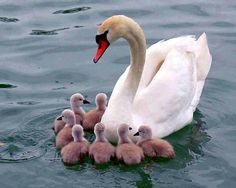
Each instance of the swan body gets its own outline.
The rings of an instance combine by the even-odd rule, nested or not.
[[[107,139],[113,142],[117,142],[118,138],[117,133],[117,129],[120,124],[125,123],[129,124],[133,128],[129,135],[134,142],[138,140],[132,135],[138,131],[139,126],[144,125],[148,125],[152,130],[153,134],[153,138],[162,138],[182,128],[192,121],[193,114],[199,102],[205,80],[210,69],[212,59],[208,47],[206,34],[204,33],[200,36],[198,40],[193,36],[182,36],[165,41],[161,41],[151,46],[146,51],[146,42],[144,34],[140,26],[132,19],[122,15],[117,15],[106,19],[99,27],[96,39],[99,47],[93,62],[97,62],[110,44],[119,38],[123,38],[127,40],[130,46],[131,61],[125,72],[121,75],[114,88],[106,110],[101,121],[106,126],[105,133]]]

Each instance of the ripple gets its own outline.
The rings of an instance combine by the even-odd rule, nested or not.
[[[160,27],[167,28],[171,28],[169,29],[176,28],[183,28],[192,27],[196,24],[190,23],[186,23],[188,22],[184,23],[173,23],[165,24],[161,24]]]
[[[218,22],[213,22],[212,25],[218,27],[234,27],[235,25],[231,23],[223,21],[216,21]]]
[[[0,22],[8,23],[15,22],[19,21],[19,19],[15,18],[1,17],[0,18]]]
[[[227,43],[232,44],[236,44],[236,40],[232,40],[234,39],[230,40],[223,40]]]
[[[78,7],[76,8],[67,9],[63,10],[59,10],[52,13],[54,14],[70,14],[79,12],[84,11],[91,9],[91,7]]]
[[[48,144],[51,144],[50,138],[51,140],[52,133],[50,129],[51,123],[52,121],[51,112],[47,113],[48,112],[38,116],[32,117],[27,122],[27,119],[25,123],[21,124],[19,128],[14,130],[11,132],[2,132],[0,136],[1,141],[5,144],[0,149],[0,163],[9,163],[22,162],[35,159],[41,157],[46,153]]]
[[[0,163],[19,163],[31,160],[38,158],[42,156],[46,153],[46,148],[41,147],[39,148],[35,147],[37,148],[31,147],[33,148],[28,148],[28,150],[21,152],[18,151],[20,150],[17,146],[13,145],[9,145],[7,149],[5,149],[5,151],[0,153]],[[18,154],[13,154],[16,153]]]
[[[85,26],[80,25],[77,25],[73,27],[76,28],[80,28]]]
[[[135,18],[146,16],[151,14],[152,12],[148,10],[138,9],[132,10],[134,9],[119,9],[117,10],[108,10],[100,12],[99,14],[104,17],[108,17],[116,14],[119,15],[125,15],[131,17],[137,17]]]
[[[35,105],[40,103],[41,102],[31,101],[25,101],[21,102],[17,102],[17,104],[22,105]]]
[[[177,5],[171,6],[172,9],[183,12],[192,14],[198,16],[206,17],[210,15],[205,11],[202,10],[200,6],[191,4],[184,4],[182,5]]]
[[[213,32],[215,33],[211,33],[214,35],[226,37],[236,37],[236,32]]]
[[[63,86],[63,87],[54,88],[51,90],[60,90],[67,89],[67,88]]]
[[[18,87],[10,84],[9,84],[0,84],[0,89],[3,88],[15,88]]]
[[[29,34],[32,35],[57,35],[59,30],[60,31],[61,31],[69,29],[69,27],[64,27],[66,28],[62,28],[51,30],[31,30],[33,31]]]

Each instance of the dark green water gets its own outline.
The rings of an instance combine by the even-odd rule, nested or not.
[[[0,141],[6,144],[0,148],[0,188],[53,187],[190,187],[225,187],[230,188],[236,186],[236,130],[235,126],[236,118],[236,77],[235,73],[236,69],[236,2],[230,1],[175,1],[168,1],[160,2],[152,0],[143,1],[139,0],[119,1],[105,0],[101,1],[69,0],[1,0],[0,6]],[[128,167],[114,162],[108,165],[96,167],[89,160],[83,164],[71,167],[63,166],[54,147],[54,136],[50,128],[54,117],[64,108],[68,107],[68,99],[70,95],[78,91],[84,94],[91,101],[100,90],[110,94],[116,81],[129,62],[128,46],[124,41],[118,42],[109,49],[101,62],[95,65],[92,61],[96,48],[94,37],[97,31],[97,25],[107,17],[115,14],[124,14],[133,18],[140,23],[146,34],[148,46],[163,38],[170,38],[181,35],[194,34],[198,36],[204,31],[208,34],[209,46],[213,56],[213,63],[197,111],[194,115],[194,122],[184,129],[166,138],[175,146],[177,157],[172,160],[146,160],[140,165],[136,167]],[[91,104],[86,109],[92,108],[95,104]]]

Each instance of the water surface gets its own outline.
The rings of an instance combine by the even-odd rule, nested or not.
[[[188,1],[184,0],[176,1],[143,1],[139,0],[117,1],[104,0],[100,1],[50,0],[11,0],[0,2],[0,142],[5,143],[0,148],[0,173],[1,187],[7,188],[14,187],[128,187],[236,187],[236,151],[235,147],[236,135],[235,123],[236,119],[236,78],[235,74],[236,68],[235,58],[236,44],[236,1]],[[115,14],[124,14],[133,18],[141,25],[145,32],[147,39],[148,46],[162,39],[166,39],[181,35],[192,34],[198,36],[203,32],[207,33],[211,52],[213,56],[213,63],[197,110],[194,115],[194,120],[189,126],[167,138],[175,147],[177,156],[172,160],[146,160],[137,167],[129,167],[113,162],[105,166],[95,167],[89,159],[83,164],[70,167],[63,165],[57,152],[54,147],[54,136],[50,128],[54,117],[69,105],[68,100],[72,93],[81,92],[91,101],[100,90],[110,94],[117,79],[129,64],[129,56],[127,44],[122,40],[108,50],[99,64],[93,64],[92,59],[96,49],[95,37],[97,30],[97,25],[106,18]],[[96,104],[84,107],[88,110]],[[89,140],[93,141],[93,135],[89,135]]]

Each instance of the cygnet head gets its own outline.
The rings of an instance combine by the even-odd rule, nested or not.
[[[118,129],[119,143],[126,142],[130,142],[130,140],[128,136],[129,129],[130,130],[132,130],[131,126],[130,128],[128,124],[121,124]]]
[[[96,138],[95,142],[107,142],[107,140],[104,135],[105,128],[104,124],[100,123],[97,123],[94,128],[94,132],[96,136]]]
[[[66,126],[70,126],[71,128],[74,124],[75,125],[76,120],[75,119],[75,115],[73,111],[69,109],[67,109],[63,111],[61,115],[57,120],[63,120],[66,124]]]
[[[70,98],[70,101],[72,109],[74,108],[78,108],[82,106],[84,104],[90,104],[90,102],[85,99],[83,95],[79,93],[77,93],[73,94]]]
[[[107,95],[104,93],[100,93],[96,95],[95,102],[97,106],[98,109],[104,109],[105,110],[107,103]]]
[[[94,128],[94,133],[97,135],[103,133],[105,130],[105,128],[104,124],[100,123],[97,123]]]
[[[143,125],[139,127],[138,132],[133,135],[136,136],[140,136],[141,138],[141,139],[145,140],[153,138],[152,137],[152,131],[150,127]]]
[[[81,125],[77,124],[73,126],[72,131],[72,136],[75,142],[79,142],[84,140],[84,134],[83,127]]]

